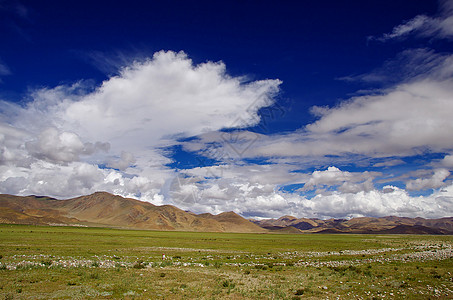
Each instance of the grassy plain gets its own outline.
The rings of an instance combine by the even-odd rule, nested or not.
[[[19,225],[0,225],[0,299],[189,299],[193,298],[218,299],[285,299],[453,299],[453,236],[381,235],[333,235],[311,234],[301,235],[170,232],[67,227],[46,227]]]

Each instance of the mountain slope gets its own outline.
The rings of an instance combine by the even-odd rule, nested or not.
[[[267,230],[260,227],[245,219],[233,212],[225,212],[217,215],[207,214],[209,213],[198,215],[198,216],[204,219],[209,220],[213,220],[221,224],[223,231],[234,232],[267,232]]]
[[[237,215],[223,214],[209,218],[192,214],[170,205],[159,206],[133,199],[114,195],[104,192],[98,192],[91,195],[65,200],[58,200],[46,197],[27,196],[23,197],[7,195],[0,195],[0,223],[32,224],[40,225],[51,224],[58,224],[100,226],[109,226],[127,228],[162,230],[200,231],[231,232],[267,232],[264,229]]]

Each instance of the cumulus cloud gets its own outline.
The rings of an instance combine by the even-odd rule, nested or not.
[[[342,171],[336,167],[332,166],[327,168],[327,170],[321,171],[314,171],[311,175],[309,179],[304,186],[300,191],[307,191],[312,190],[316,188],[323,188],[327,186],[331,187],[334,186],[340,186],[339,191],[346,193],[364,191],[362,190],[368,191],[372,190],[374,187],[372,183],[372,179],[377,176],[382,174],[375,172],[354,172]]]
[[[301,183],[306,181],[308,176],[298,172],[293,172],[297,167],[284,164],[261,165],[255,164],[239,165],[227,164],[217,166],[201,167],[184,170],[169,183],[167,193],[169,193],[174,204],[179,207],[199,213],[204,212],[218,213],[224,211],[233,209],[237,212],[244,212],[251,216],[249,209],[263,211],[272,206],[267,215],[275,214],[286,207],[286,201],[279,203],[280,208],[274,203],[270,202],[261,207],[256,204],[252,204],[254,200],[259,199],[260,203],[275,194],[278,189],[277,186],[293,183]],[[250,207],[248,210],[244,206],[238,211],[238,202]]]
[[[86,193],[89,191],[102,180],[102,175],[100,170],[95,166],[86,163],[74,162],[67,165],[58,165],[42,160],[32,163],[29,167],[23,168],[13,168],[6,166],[1,166],[2,176],[0,176],[0,187],[3,193],[18,194],[26,194],[49,195],[57,197],[74,196]]]
[[[172,201],[180,207],[197,213],[208,212],[215,214],[232,210],[245,216],[252,217],[260,216],[269,217],[275,217],[288,210],[288,203],[284,197],[274,190],[276,186],[271,184],[250,183],[241,180],[232,182],[225,180],[215,180],[207,182],[190,182],[190,179],[186,178],[171,187]]]
[[[445,167],[452,168],[453,168],[453,155],[446,155],[441,161],[441,165]]]
[[[412,197],[408,195],[406,191],[393,186],[385,186],[383,191],[373,190],[367,192],[351,193],[335,193],[326,196],[320,195],[310,199],[311,203],[306,200],[302,201],[302,205],[308,206],[315,215],[327,217],[336,217],[381,216],[395,215],[400,216],[418,216],[431,218],[448,216],[452,214],[453,202],[452,186],[443,191],[439,191],[427,197]]]
[[[30,162],[28,157],[29,155],[23,150],[24,140],[28,135],[25,131],[16,128],[0,121],[0,165],[9,164],[20,167],[22,166],[29,165]]]
[[[98,149],[108,151],[109,147],[109,143],[102,143],[98,142],[95,144],[82,142],[77,134],[70,132],[60,132],[55,128],[51,127],[42,131],[35,140],[25,143],[26,148],[30,154],[38,159],[47,160],[57,163],[64,163],[78,161],[81,154],[88,155],[93,154]]]
[[[116,160],[112,160],[107,166],[115,169],[124,170],[133,165],[136,161],[136,160],[133,154],[129,152],[123,151],[120,158]]]
[[[136,62],[121,69],[116,76],[112,76],[97,87],[83,80],[72,85],[35,90],[29,96],[29,100],[23,107],[2,100],[0,108],[0,164],[3,168],[0,192],[18,194],[42,194],[61,197],[84,194],[100,190],[105,190],[126,196],[134,196],[144,200],[163,202],[161,188],[174,171],[164,166],[170,161],[160,148],[175,144],[178,138],[198,135],[226,128],[240,128],[257,124],[260,120],[258,110],[273,103],[281,82],[277,80],[246,81],[245,77],[233,77],[227,74],[225,65],[221,62],[205,62],[195,66],[184,52],[160,51],[151,58]]]
[[[419,15],[408,21],[393,28],[392,32],[384,34],[380,37],[371,37],[368,39],[375,39],[381,41],[385,41],[393,39],[402,38],[412,35],[416,35],[424,37],[447,38],[451,39],[453,36],[453,0],[441,0],[440,11],[438,16],[432,17],[424,15]]]
[[[0,166],[0,189],[2,193],[21,195],[47,195],[62,199],[93,193],[95,191],[107,191],[127,197],[141,198],[144,201],[149,201],[158,204],[163,204],[163,198],[160,194],[160,188],[163,183],[161,176],[126,176],[122,172],[111,169],[100,169],[95,165],[83,162],[73,162],[61,165],[42,160],[33,162],[29,167],[15,168],[8,166]]]
[[[413,180],[409,180],[406,184],[406,188],[409,190],[416,190],[435,189],[439,188],[445,185],[444,181],[450,174],[449,170],[443,169],[436,169],[430,178],[418,178]]]
[[[204,167],[185,171],[185,175],[172,183],[171,188],[175,203],[182,208],[191,210],[195,212],[204,212],[217,213],[232,210],[248,217],[273,218],[285,215],[293,215],[297,217],[336,218],[367,216],[384,216],[393,215],[413,217],[417,216],[430,218],[450,216],[453,212],[453,186],[447,186],[429,196],[412,197],[404,190],[394,186],[386,186],[380,191],[373,186],[371,174],[353,172],[345,172],[333,167],[323,171],[316,171],[311,174],[300,174],[290,179],[287,174],[283,175],[284,166],[274,166],[276,170],[282,169],[282,176],[278,176],[278,180],[266,182],[259,178],[248,181],[246,176],[232,177],[239,174],[248,175],[246,170],[239,167],[229,166],[226,176],[206,179]],[[315,183],[337,184],[343,187],[328,193],[320,193],[308,199],[303,193],[291,193],[275,188],[275,182],[310,182]],[[265,170],[267,166],[255,166],[251,168]],[[267,177],[265,171],[262,177]],[[339,176],[337,180],[334,175]]]
[[[218,213],[224,211],[233,210],[245,216],[252,217],[277,217],[288,214],[300,217],[337,218],[364,216],[381,216],[396,215],[400,216],[441,217],[447,216],[452,213],[453,189],[448,185],[429,196],[412,197],[404,190],[394,186],[386,186],[379,190],[374,187],[372,179],[380,173],[342,171],[338,168],[332,167],[322,171],[315,171],[310,174],[291,172],[295,166],[281,165],[260,165],[240,166],[224,165],[223,176],[214,178],[205,175],[211,172],[218,173],[208,169],[217,169],[221,166],[198,168],[183,171],[183,175],[173,181],[170,187],[174,203],[185,209],[189,209],[195,212],[205,212]],[[312,188],[317,187],[322,188],[335,185],[339,187],[327,193],[319,193],[313,197],[307,198],[302,190],[295,193],[277,189],[276,185],[288,183],[304,183]],[[273,169],[278,175],[268,178]]]
[[[245,126],[234,122],[239,118],[244,119],[246,125],[253,125],[260,121],[257,112],[260,108],[271,104],[280,84],[279,80],[265,80],[246,83],[242,78],[232,77],[226,74],[225,64],[209,62],[194,66],[189,58],[184,53],[162,52],[155,53],[153,60],[148,60],[123,69],[118,76],[110,78],[95,92],[68,106],[64,113],[70,124],[81,128],[83,135],[95,140],[103,137],[115,144],[130,144],[140,146],[147,142],[158,143],[163,139],[178,135],[191,136],[223,128]]]

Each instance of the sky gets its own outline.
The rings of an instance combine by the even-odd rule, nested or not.
[[[453,1],[384,0],[374,1],[135,1],[50,1],[0,0],[0,193],[19,195],[44,195],[64,199],[104,191],[161,205],[170,204],[196,213],[233,211],[247,218],[276,218],[285,215],[320,219],[391,216],[437,218],[453,216]]]

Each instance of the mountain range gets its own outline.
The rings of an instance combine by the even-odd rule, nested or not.
[[[437,219],[412,218],[391,216],[385,217],[361,217],[349,219],[332,219],[322,220],[318,219],[298,218],[291,216],[284,216],[277,219],[251,220],[256,224],[263,228],[276,232],[299,233],[348,233],[365,234],[369,233],[382,234],[453,234],[453,217],[442,218]]]
[[[368,217],[348,219],[331,219],[327,220],[300,218],[285,216],[275,219],[249,220],[244,218],[233,212],[226,212],[214,215],[208,213],[200,214],[195,214],[170,205],[157,206],[150,203],[123,197],[105,192],[97,192],[90,195],[64,200],[59,200],[44,196],[16,196],[4,194],[0,194],[0,223],[17,224],[43,225],[96,226],[137,229],[185,231],[220,232],[265,233],[285,233],[289,234],[304,233],[340,233],[417,234],[453,234],[453,217],[436,219],[393,217],[372,218]]]

